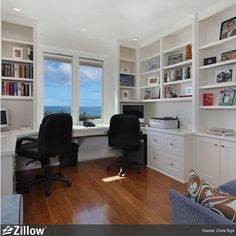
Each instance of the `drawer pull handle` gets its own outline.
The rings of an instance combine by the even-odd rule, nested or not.
[[[173,146],[173,143],[170,143],[171,146]]]
[[[170,166],[173,166],[173,163],[170,163]]]
[[[155,142],[158,140],[154,139]]]
[[[153,159],[157,160],[156,159],[158,158],[154,156]]]
[[[215,147],[219,146],[217,145],[219,144],[215,144]]]
[[[220,146],[223,148],[224,148],[224,145]]]

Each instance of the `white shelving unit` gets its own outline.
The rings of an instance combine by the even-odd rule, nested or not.
[[[213,110],[236,110],[236,106],[200,106],[200,109]]]
[[[234,60],[230,60],[216,63],[210,65],[202,66],[199,68],[202,70],[210,69],[218,67],[226,66],[229,65],[234,64],[236,63],[236,59],[232,59]]]
[[[1,99],[2,103],[1,106],[8,109],[11,117],[11,122],[12,128],[19,128],[23,126],[29,126],[34,127],[36,124],[37,111],[35,103],[34,90],[35,92],[36,70],[36,60],[37,42],[36,44],[37,39],[36,22],[25,19],[17,18],[17,22],[13,16],[4,15],[2,19],[2,36],[1,40],[2,52],[2,65],[1,84],[2,82]],[[19,58],[15,58],[13,54],[13,47],[19,48],[23,52]]]

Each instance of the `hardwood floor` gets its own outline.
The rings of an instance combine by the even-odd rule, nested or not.
[[[45,197],[42,184],[33,186],[29,192],[23,193],[24,199],[24,223],[27,224],[166,224],[171,223],[171,212],[170,203],[168,197],[168,190],[172,188],[176,189],[180,192],[185,193],[185,185],[148,168],[143,167],[140,176],[132,169],[126,171],[127,177],[123,179],[109,182],[105,182],[101,179],[117,175],[117,170],[113,169],[109,172],[106,172],[106,166],[110,159],[103,159],[101,160],[82,162],[77,165],[79,166],[63,168],[64,175],[72,181],[72,188],[66,188],[64,184],[59,182],[52,182],[51,187],[51,197]],[[18,173],[18,179],[23,183],[33,179],[35,175],[40,170],[32,170]],[[53,171],[57,171],[58,167],[55,167]]]

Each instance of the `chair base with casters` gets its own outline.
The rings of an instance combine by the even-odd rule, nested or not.
[[[44,192],[47,197],[51,195],[50,188],[50,183],[53,181],[60,181],[65,183],[67,187],[71,187],[72,183],[70,180],[64,178],[64,176],[61,172],[57,173],[51,173],[50,168],[50,160],[46,161],[48,162],[42,163],[42,167],[44,168],[44,175],[36,175],[34,180],[31,181],[27,183],[24,187],[24,192],[29,192],[31,186],[40,183],[44,183]]]
[[[110,171],[111,167],[111,166],[115,165],[116,166],[120,166],[118,176],[123,177],[126,175],[124,171],[127,168],[132,165],[133,166],[136,168],[138,174],[142,173],[141,172],[141,171],[137,163],[132,162],[128,162],[128,151],[123,151],[123,156],[119,157],[123,160],[117,162],[113,162],[108,165],[106,169],[108,171]]]

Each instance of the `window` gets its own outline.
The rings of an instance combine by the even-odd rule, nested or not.
[[[55,54],[44,53],[44,115],[58,112],[71,113],[72,94],[71,93],[72,71],[72,57],[59,55]]]
[[[79,102],[80,120],[93,119],[101,119],[102,117],[102,101],[103,73],[103,62],[101,61],[83,58],[79,58]]]

